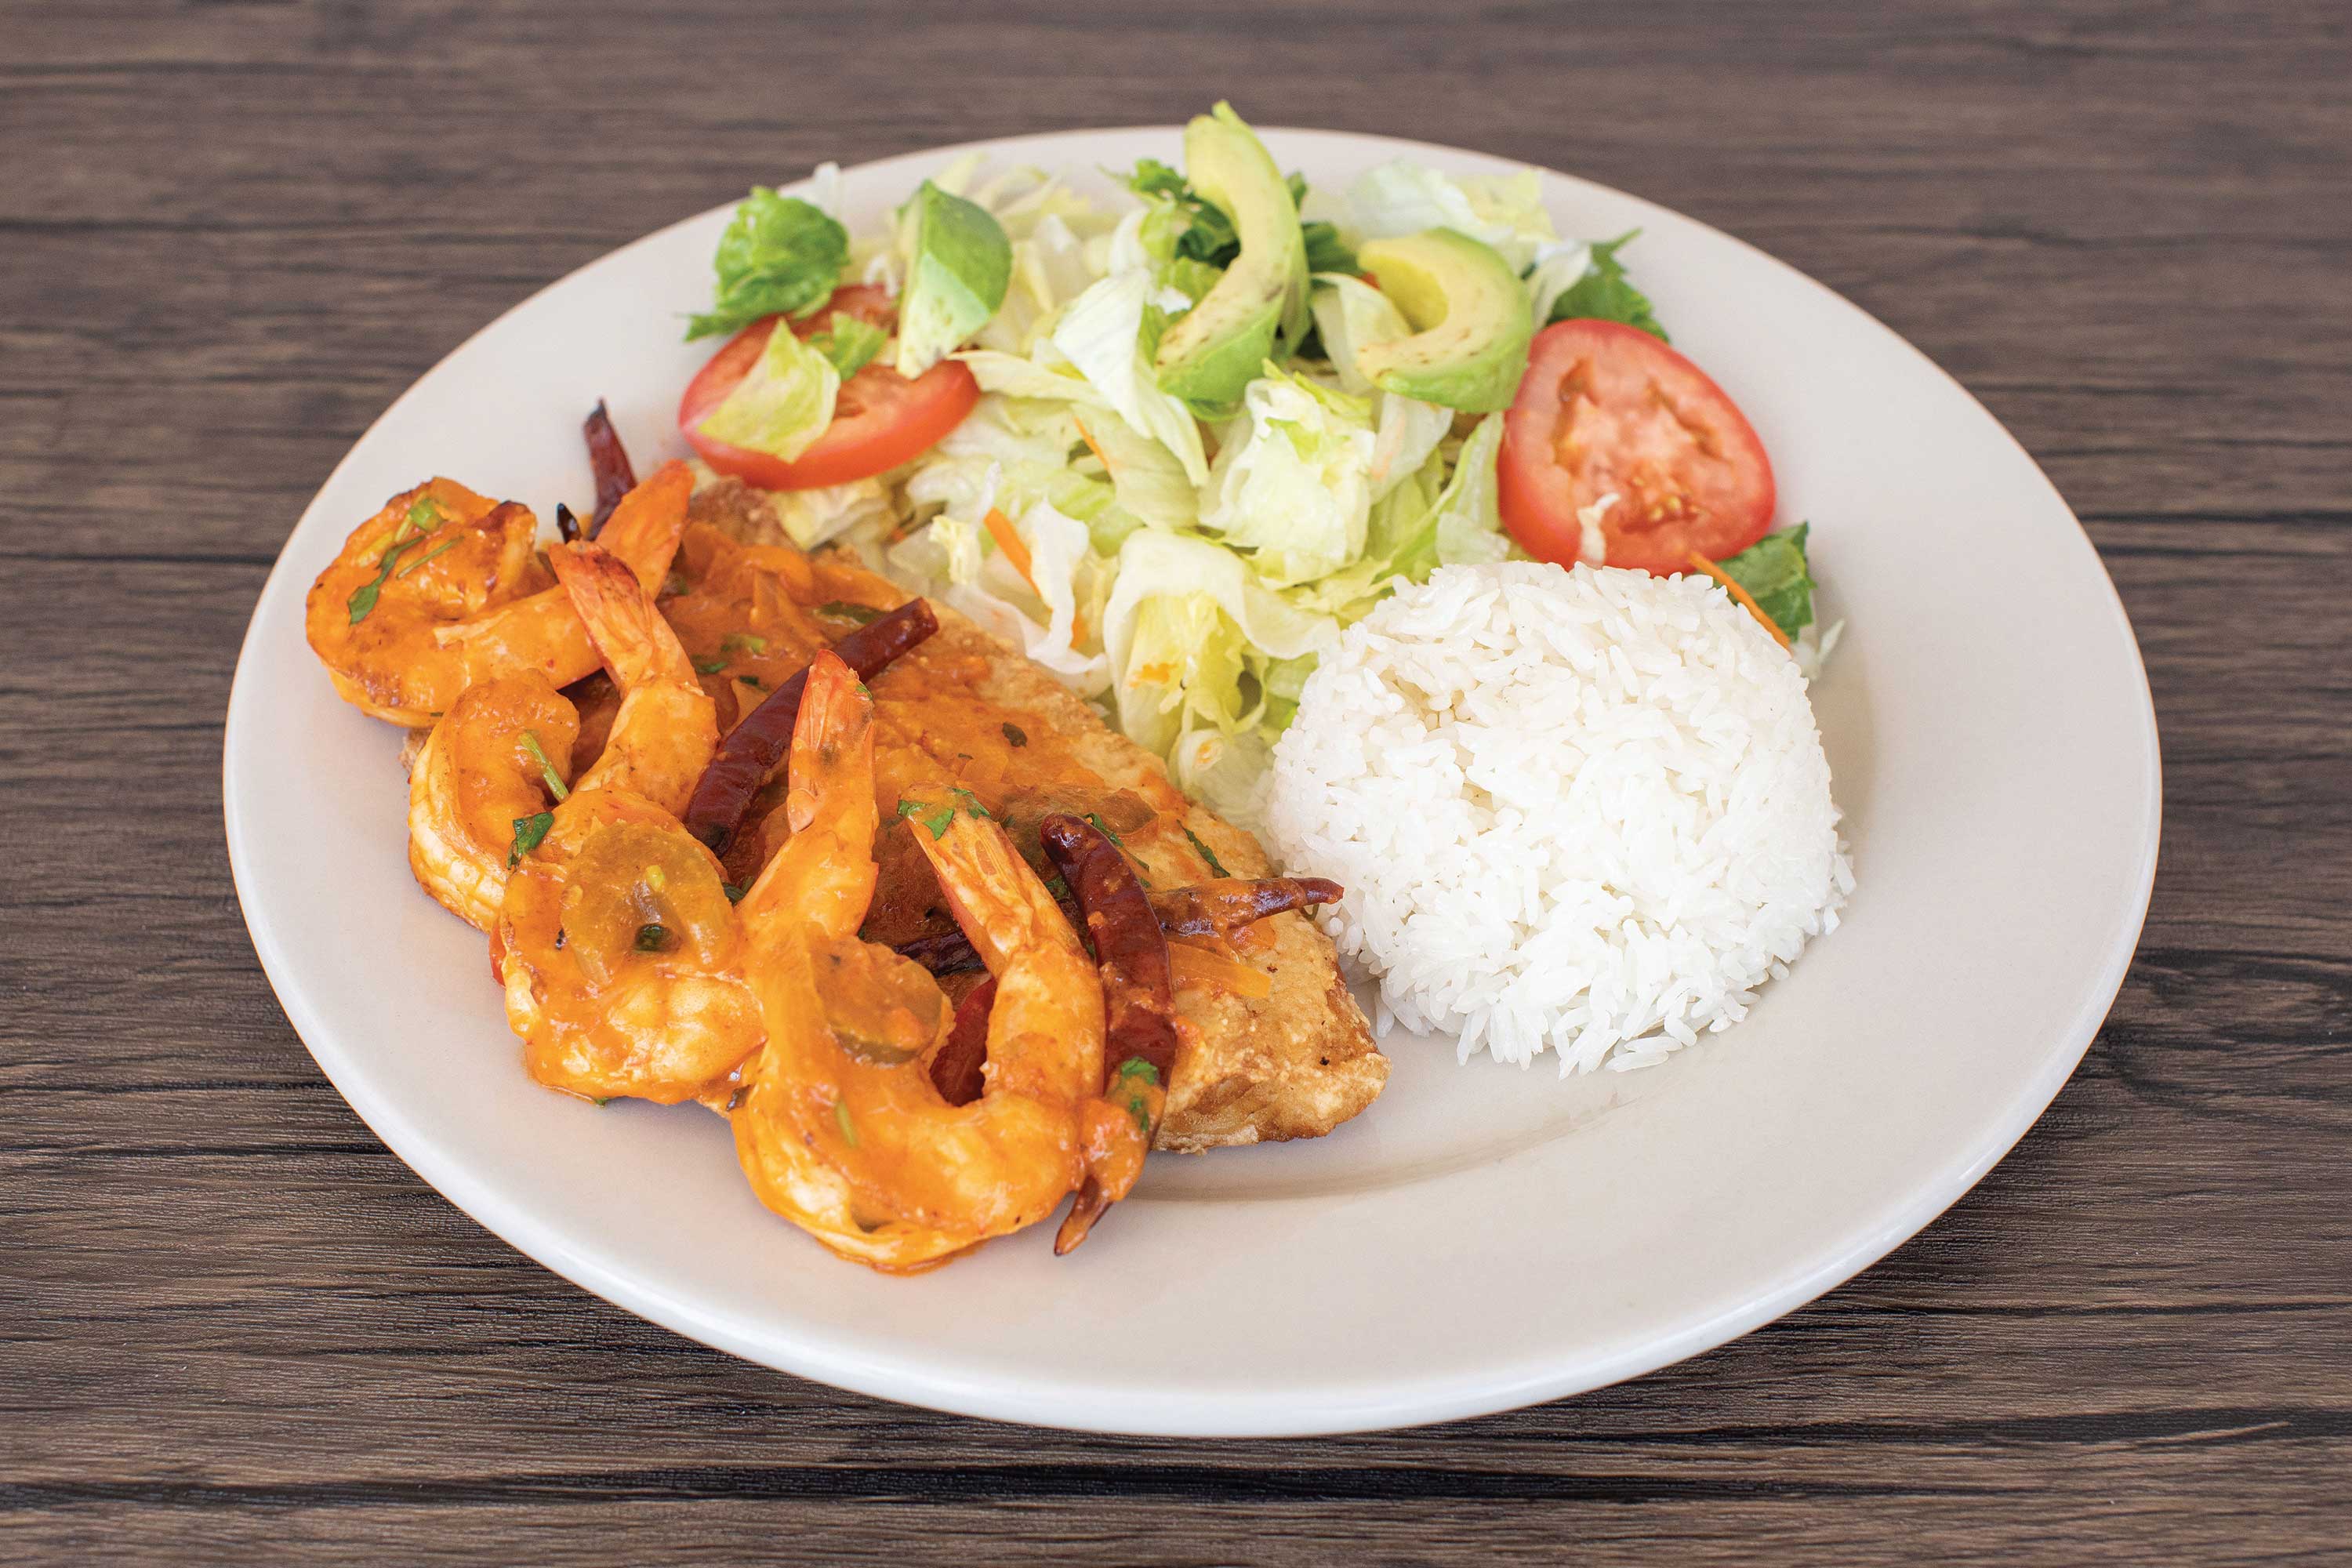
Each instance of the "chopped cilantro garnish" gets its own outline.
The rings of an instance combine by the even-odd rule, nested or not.
[[[509,868],[515,867],[522,856],[537,848],[543,840],[552,824],[552,812],[542,812],[529,816],[512,819],[513,837],[508,862]]]
[[[404,522],[386,542],[378,562],[378,572],[374,578],[353,592],[346,601],[350,625],[358,625],[375,607],[383,587],[390,580],[402,555],[415,544],[422,542],[422,534],[414,539],[407,537],[408,524]]]
[[[1221,879],[1230,876],[1210,847],[1187,826],[1183,830],[1186,837],[1206,862],[1214,875]]]
[[[1069,900],[1071,896],[1066,881],[1057,874],[1045,883],[1047,891],[1058,901],[1065,901]]]
[[[399,567],[394,576],[404,578],[415,570],[457,545],[462,540],[453,538],[432,550],[425,555]]]
[[[912,818],[929,831],[935,842],[942,838],[954,819],[955,808],[950,805],[933,805],[929,803],[902,798],[897,805],[897,816],[901,818]]]
[[[701,656],[693,658],[690,662],[697,672],[707,675],[721,673],[727,669],[730,661],[722,657]]]
[[[880,616],[881,612],[866,605],[845,601],[832,601],[820,606],[819,613],[825,616],[848,619],[861,626],[870,623]]]
[[[423,529],[436,525],[442,519],[436,500],[429,495],[420,497],[406,509],[405,521],[408,526]]]
[[[667,926],[659,922],[647,922],[638,928],[635,941],[635,946],[638,952],[656,952],[667,951],[671,944],[672,933]]]
[[[768,646],[767,638],[748,633],[731,633],[723,637],[719,645],[721,652],[748,652],[755,655],[764,653]]]
[[[1139,1131],[1148,1136],[1151,1131],[1150,1101],[1148,1088],[1159,1086],[1160,1079],[1159,1070],[1151,1062],[1139,1057],[1131,1057],[1121,1063],[1115,1071],[1110,1087],[1112,1095],[1124,1094],[1126,1107],[1136,1121]]]
[[[843,382],[852,378],[877,356],[889,341],[889,334],[873,324],[849,313],[836,310],[833,313],[829,326],[808,338],[809,345],[833,364]]]
[[[986,820],[991,815],[978,798],[969,790],[961,786],[951,788],[950,793],[961,799],[968,815]]]
[[[724,881],[721,888],[731,903],[740,902],[749,891],[749,886]]]
[[[568,798],[570,791],[553,768],[541,742],[534,731],[526,730],[521,736],[524,747],[541,770],[543,779],[554,798],[559,804]]]
[[[1097,814],[1089,812],[1085,815],[1084,819],[1097,829],[1117,847],[1124,849],[1123,838]]]

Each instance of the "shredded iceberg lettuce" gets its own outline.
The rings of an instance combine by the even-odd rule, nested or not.
[[[1173,455],[1195,486],[1206,479],[1208,468],[1197,421],[1182,401],[1158,387],[1145,339],[1148,313],[1167,307],[1154,299],[1157,289],[1147,268],[1132,268],[1112,272],[1073,301],[1051,334],[1051,342],[1128,424]]]
[[[1265,584],[1279,587],[1308,582],[1342,568],[1362,553],[1372,498],[1371,468],[1377,445],[1368,400],[1267,367],[1268,373],[1247,385],[1242,414],[1221,431],[1219,453],[1202,493],[1199,526],[1250,554],[1250,567]]]
[[[830,359],[790,331],[789,323],[778,322],[761,355],[744,379],[698,423],[698,430],[718,440],[772,456],[788,462],[797,458],[823,434],[832,419],[842,378]]]
[[[988,556],[960,580],[952,574],[943,596],[949,605],[1010,643],[1082,696],[1096,696],[1109,684],[1108,661],[1102,653],[1084,651],[1078,637],[1082,567],[1092,547],[1087,525],[1059,511],[1050,501],[1040,500],[1024,512],[1014,525],[1031,556],[1030,573],[1024,577],[1001,552]],[[971,536],[968,529],[957,542]]]
[[[1452,427],[1453,410],[1377,390],[1357,363],[1357,353],[1366,346],[1402,340],[1413,332],[1400,310],[1377,289],[1350,274],[1325,274],[1317,276],[1311,303],[1318,335],[1342,390],[1374,399],[1376,438],[1370,473],[1376,503],[1420,468]]]
[[[1104,614],[1105,647],[1121,728],[1140,743],[1165,755],[1182,732],[1207,726],[1231,733],[1254,727],[1265,719],[1263,671],[1272,661],[1319,654],[1337,636],[1332,618],[1293,606],[1256,578],[1236,553],[1198,535],[1145,530],[1129,536],[1119,552],[1118,569]]]
[[[1434,227],[1451,228],[1487,243],[1521,273],[1537,261],[1538,251],[1558,243],[1558,236],[1541,201],[1540,177],[1533,169],[1505,176],[1451,177],[1407,160],[1396,160],[1368,171],[1349,188],[1347,211],[1349,222],[1360,238],[1391,238]]]
[[[1496,468],[1504,424],[1381,391],[1358,367],[1361,350],[1414,335],[1396,303],[1334,259],[1312,279],[1312,333],[1286,342],[1214,425],[1158,384],[1152,362],[1162,333],[1213,290],[1236,250],[1211,245],[1178,171],[1139,167],[1128,198],[1097,202],[1038,170],[993,171],[968,158],[935,175],[935,186],[984,211],[1003,230],[1013,258],[1003,305],[954,357],[970,369],[983,395],[956,431],[882,484],[897,521],[885,549],[868,494],[796,498],[795,539],[850,538],[880,553],[892,575],[970,616],[1108,710],[1125,734],[1165,758],[1179,785],[1233,821],[1257,821],[1270,753],[1322,651],[1402,580],[1421,580],[1443,563],[1499,560],[1513,549],[1500,521]],[[1535,173],[1459,178],[1402,160],[1370,170],[1346,191],[1318,199],[1330,258],[1364,240],[1451,226],[1493,246],[1522,279],[1536,328],[1595,278],[1605,252],[1556,233]],[[897,283],[911,248],[904,226],[898,235],[853,238],[848,270]],[[820,181],[820,208],[838,212],[832,187]]]

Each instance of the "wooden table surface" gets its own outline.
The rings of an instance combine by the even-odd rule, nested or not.
[[[1108,6],[413,5],[0,0],[0,1559],[425,1560],[1546,1561],[1567,1553],[1718,1561],[2255,1560],[2352,1550],[2352,415],[2351,52],[2338,5],[2037,5],[1320,8],[1289,0]],[[1263,121],[1398,132],[1555,165],[1645,195],[1753,241],[1854,299],[1954,373],[2020,437],[2081,513],[2137,625],[2164,736],[2167,838],[2143,944],[2105,1029],[2045,1119],[1978,1190],[1878,1268],[1772,1328],[1643,1381],[1514,1415],[1378,1436],[1260,1444],[1101,1440],[939,1416],[836,1393],[706,1351],[592,1298],[495,1241],[388,1154],[316,1071],[257,967],[229,882],[218,796],[220,721],[245,618],[292,519],[362,429],[420,372],[531,289],[635,236],[805,167],[1017,131],[1180,120],[1223,93]]]

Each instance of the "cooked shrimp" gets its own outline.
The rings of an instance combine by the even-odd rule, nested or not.
[[[537,519],[519,502],[496,503],[449,479],[436,478],[394,499],[356,530],[315,583],[306,605],[306,633],[340,695],[373,715],[412,728],[427,728],[451,710],[467,689],[483,679],[533,671],[560,687],[597,668],[598,655],[570,600],[537,557]],[[682,532],[692,479],[683,464],[670,463],[625,499],[601,537],[650,591],[665,575]]]
[[[593,1100],[627,1095],[669,1104],[689,1100],[731,1071],[761,1046],[763,1024],[757,1001],[741,978],[740,925],[716,858],[667,813],[625,790],[582,789],[555,809],[544,838],[508,876],[499,930],[508,1021],[523,1041],[526,1069],[542,1085]]]
[[[580,724],[577,710],[541,674],[529,670],[470,685],[430,733],[410,775],[410,864],[419,881],[443,905],[486,931],[497,921],[516,846],[539,837],[528,825],[564,793]],[[600,758],[579,781],[583,789],[625,789],[672,816],[681,811],[718,741],[713,703],[701,689],[687,654],[628,566],[599,545],[553,547],[550,560],[584,628],[625,696]]]
[[[580,721],[573,705],[541,675],[530,673],[485,681],[467,689],[427,737],[410,773],[409,862],[419,883],[447,909],[484,931],[499,920],[509,868],[525,841],[534,837],[553,795],[566,786]]]
[[[524,1040],[526,1068],[542,1084],[591,1098],[631,1095],[667,1103],[686,1100],[730,1071],[761,1042],[760,1009],[738,973],[739,925],[717,858],[681,827],[676,816],[716,744],[715,716],[682,647],[629,569],[596,545],[557,546],[553,564],[625,697],[604,752],[547,819],[543,835],[507,877],[499,936],[509,1024]]]
[[[827,653],[813,664],[793,742],[787,805],[794,832],[746,901],[751,983],[761,1002],[768,1043],[744,1073],[748,1088],[733,1118],[740,1159],[761,1200],[837,1253],[889,1270],[919,1269],[1047,1216],[1085,1176],[1085,1131],[1102,1112],[1104,1001],[1094,966],[1053,899],[995,822],[968,810],[915,830],[954,912],[995,977],[985,1093],[968,1106],[949,1105],[932,1084],[928,1060],[947,1036],[951,1010],[929,973],[884,947],[856,941],[855,927],[874,884],[871,701],[845,665]]]
[[[559,545],[551,552],[551,563],[607,668],[624,697],[602,754],[580,779],[583,789],[614,788],[630,791],[674,816],[681,816],[718,743],[715,705],[699,683],[688,654],[627,564],[598,545]]]

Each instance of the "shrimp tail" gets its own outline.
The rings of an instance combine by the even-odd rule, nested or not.
[[[739,909],[750,929],[775,926],[782,904],[792,903],[796,918],[832,937],[854,934],[871,900],[876,876],[871,849],[877,817],[872,784],[873,714],[872,697],[841,658],[825,649],[809,664],[789,754],[785,811],[792,836],[754,881]]]
[[[807,668],[806,679],[793,735],[788,775],[795,791],[802,787],[804,777],[813,787],[820,777],[834,778],[841,773],[837,754],[860,745],[872,721],[873,700],[855,671],[832,649],[820,650]],[[796,831],[805,825],[796,819],[791,824]]]
[[[695,675],[688,654],[629,564],[605,544],[584,542],[551,546],[548,558],[605,665],[625,692],[658,682],[692,687]]]
[[[685,530],[693,486],[692,471],[682,462],[672,460],[628,491],[614,505],[608,518],[594,533],[595,542],[627,563],[648,595],[656,594],[670,568]]]
[[[992,821],[950,816],[954,842],[941,845],[939,835],[919,834],[916,840],[937,876],[947,907],[991,973],[1001,973],[1015,953],[1040,940],[1040,934],[1069,924],[1051,893],[1024,862],[1001,827]]]

